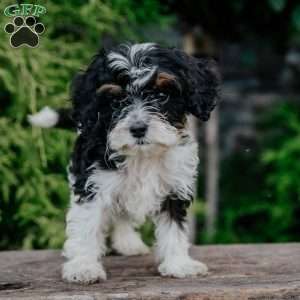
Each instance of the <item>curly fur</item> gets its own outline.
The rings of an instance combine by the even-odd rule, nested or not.
[[[144,222],[146,217],[152,217],[156,225],[156,255],[160,273],[164,276],[182,277],[199,274],[204,274],[207,270],[206,266],[189,257],[186,220],[186,211],[193,197],[198,159],[198,149],[191,130],[190,121],[191,114],[203,121],[207,120],[216,103],[218,91],[218,77],[213,63],[207,60],[194,58],[175,48],[164,48],[152,43],[122,45],[110,51],[101,51],[95,56],[87,70],[78,73],[73,81],[71,93],[72,103],[72,119],[78,133],[69,168],[69,178],[72,196],[70,209],[67,216],[67,238],[64,248],[64,255],[67,259],[63,269],[63,278],[68,281],[88,283],[107,278],[100,259],[105,253],[105,237],[112,226],[112,246],[120,253],[126,255],[144,254],[149,251],[133,228]]]

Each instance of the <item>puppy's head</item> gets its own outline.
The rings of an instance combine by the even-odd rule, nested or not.
[[[138,150],[144,151],[158,147],[170,147],[180,142],[186,123],[187,114],[192,114],[203,121],[208,120],[210,113],[216,104],[218,84],[218,77],[213,65],[209,61],[192,57],[177,49],[163,48],[153,43],[144,43],[132,45],[122,45],[118,48],[110,52],[103,52],[96,56],[86,72],[78,74],[73,83],[72,96],[76,120],[82,134],[90,134],[102,136],[106,135],[107,146],[120,153],[127,153]]]

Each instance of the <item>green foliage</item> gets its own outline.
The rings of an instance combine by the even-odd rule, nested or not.
[[[286,0],[268,0],[270,6],[274,11],[279,12],[283,10],[286,4]]]
[[[300,216],[300,189],[299,185],[300,171],[299,159],[300,155],[300,106],[292,103],[286,102],[264,115],[258,125],[260,133],[260,141],[256,148],[245,151],[234,153],[230,158],[225,160],[222,167],[221,191],[222,199],[220,206],[220,221],[218,225],[218,232],[213,241],[222,243],[233,242],[272,242],[299,241]]]
[[[67,165],[75,134],[59,130],[43,130],[29,127],[26,118],[27,114],[33,113],[45,105],[56,107],[68,105],[68,87],[70,80],[77,70],[83,68],[101,44],[102,38],[109,36],[115,39],[143,40],[143,30],[149,22],[158,24],[161,28],[170,22],[170,16],[163,16],[164,10],[158,0],[139,1],[135,0],[80,0],[70,1],[53,0],[38,2],[47,7],[47,14],[39,19],[45,24],[46,30],[41,37],[40,47],[34,49],[24,48],[12,49],[9,44],[9,36],[0,29],[0,137],[0,249],[29,248],[60,248],[64,238],[64,217],[68,202],[69,195],[65,169]],[[300,156],[300,118],[298,106],[287,103],[275,109],[259,126],[262,135],[259,144],[248,151],[237,152],[223,162],[221,173],[221,196],[219,229],[213,241],[218,242],[255,242],[299,240],[300,216],[300,188],[297,182],[300,171],[298,160]],[[268,7],[273,14],[280,15],[288,7],[288,0],[264,0],[262,7]],[[291,33],[300,31],[300,4],[297,4],[288,21]],[[246,10],[248,1],[231,1],[232,15],[239,15]],[[149,223],[142,227],[143,236],[148,242],[152,240],[153,228]],[[199,223],[203,222],[204,207],[202,202],[196,202],[195,208]],[[247,66],[253,64],[253,57],[249,53],[242,59]],[[0,28],[11,19],[3,16],[0,20]],[[1,0],[2,8],[10,4],[11,0]]]
[[[86,64],[101,44],[101,38],[108,34],[116,39],[139,38],[134,29],[140,24],[145,24],[149,21],[163,24],[168,19],[161,16],[161,8],[157,0],[150,0],[138,2],[133,0],[113,0],[65,1],[53,0],[38,2],[47,8],[47,14],[39,19],[45,24],[46,30],[41,37],[40,45],[37,49],[26,48],[12,49],[9,44],[9,36],[0,29],[0,138],[0,249],[27,248],[56,248],[61,246],[64,238],[64,216],[68,201],[68,189],[65,171],[75,134],[58,130],[42,130],[30,127],[26,119],[27,114],[33,113],[45,105],[59,107],[68,105],[68,85],[74,74]],[[0,20],[1,28],[12,19],[3,16]],[[11,4],[11,0],[2,0],[1,4],[3,8]]]
[[[262,155],[262,162],[270,171],[266,178],[266,185],[274,194],[274,202],[270,210],[273,220],[272,226],[281,227],[278,233],[283,241],[288,240],[299,239],[299,230],[300,222],[299,218],[300,206],[300,188],[299,184],[300,172],[299,156],[300,158],[300,107],[294,104],[285,104],[275,110],[268,121],[269,125],[279,122],[278,130],[273,134],[268,147]]]
[[[300,4],[298,5],[297,5],[292,14],[292,23],[294,28],[299,32],[300,30]]]

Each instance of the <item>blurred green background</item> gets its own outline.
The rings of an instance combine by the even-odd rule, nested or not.
[[[126,41],[152,41],[179,47],[196,56],[207,56],[215,58],[219,63],[223,78],[222,94],[218,114],[213,120],[218,134],[212,146],[207,145],[208,128],[199,123],[200,157],[199,182],[197,199],[192,209],[191,228],[194,233],[193,239],[198,243],[280,242],[300,240],[300,36],[300,1],[276,0],[249,1],[245,0],[215,1],[201,0],[197,1],[119,0],[84,0],[64,1],[55,0],[24,2],[44,5],[48,12],[39,19],[47,27],[41,38],[39,47],[34,49],[23,47],[16,49],[11,48],[8,35],[0,29],[0,249],[60,248],[64,239],[64,217],[69,201],[66,169],[75,134],[61,130],[44,130],[29,127],[26,116],[45,106],[60,107],[68,105],[68,92],[70,80],[77,71],[85,67],[98,48]],[[217,154],[216,167],[217,178],[211,178],[209,147],[213,147]],[[151,241],[151,225],[141,228],[146,240]],[[1,0],[0,10],[14,3],[10,0]],[[211,200],[216,210],[213,215],[206,214]],[[209,180],[213,181],[214,197],[207,192]],[[12,20],[2,14],[0,28]]]

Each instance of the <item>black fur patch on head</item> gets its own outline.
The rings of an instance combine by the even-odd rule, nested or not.
[[[192,114],[201,120],[206,121],[209,119],[210,113],[216,105],[218,97],[219,91],[220,77],[215,62],[212,60],[192,57],[180,50],[173,48],[174,49],[166,48],[158,48],[155,54],[161,70],[163,70],[174,75],[182,92],[181,95],[184,99],[185,108],[185,112]]]

